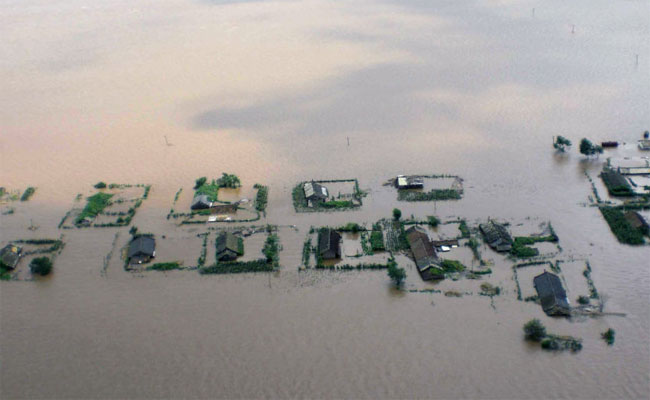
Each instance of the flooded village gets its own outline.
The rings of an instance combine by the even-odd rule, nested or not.
[[[595,63],[619,42],[639,44],[650,27],[639,15],[642,4],[599,4],[644,32],[624,31],[605,41],[603,32],[621,28],[598,13],[582,14],[579,5],[563,5],[561,10],[526,2],[431,5],[367,1],[373,12],[354,4],[164,1],[150,11],[115,0],[103,9],[68,0],[49,7],[34,0],[33,9],[2,5],[0,21],[39,17],[50,30],[62,23],[45,17],[53,9],[83,22],[60,36],[79,67],[69,67],[54,54],[38,72],[12,72],[7,89],[19,102],[0,112],[0,204],[0,353],[3,367],[0,398],[162,398],[191,397],[252,398],[646,398],[650,392],[650,317],[650,167],[648,46]],[[141,59],[132,47],[116,51],[92,25],[109,28],[120,16],[128,15],[116,40],[146,50],[148,39],[163,36],[159,23],[183,34],[156,45]],[[92,60],[80,56],[79,32],[94,30],[98,46]],[[0,29],[24,41],[34,33],[18,22]],[[555,58],[554,52],[581,54],[597,66]],[[137,57],[134,70],[122,70],[111,56]],[[28,92],[30,78],[46,86],[44,100]],[[187,72],[168,58],[167,49],[184,53]],[[30,122],[14,108],[33,110],[39,118]],[[508,45],[494,54],[479,50],[505,41]],[[534,62],[559,71],[555,77],[532,67]],[[466,13],[482,21],[472,28],[462,22]],[[497,80],[492,87],[479,79],[485,72]],[[605,111],[622,102],[626,110],[610,114]],[[20,71],[16,60],[0,70]],[[323,15],[339,19],[337,24],[321,21]],[[541,52],[528,46],[527,40],[547,49]],[[141,83],[150,79],[160,85],[155,89]],[[48,97],[58,100],[48,109],[43,103]],[[515,80],[499,74],[510,67]],[[190,49],[187,38],[203,38]],[[233,63],[241,68],[211,71]],[[34,55],[17,58],[30,65]],[[296,58],[293,68],[282,60]]]

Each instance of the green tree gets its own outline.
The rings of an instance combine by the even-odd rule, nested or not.
[[[603,149],[602,147],[598,145],[594,145],[591,141],[586,138],[583,138],[580,143],[580,153],[587,156],[602,154],[603,153]]]
[[[537,319],[532,319],[525,324],[523,328],[525,335],[526,339],[537,342],[541,341],[546,335],[546,329],[542,323]]]
[[[393,216],[394,220],[398,221],[401,218],[402,214],[401,210],[396,208],[394,208],[393,211]]]
[[[47,275],[51,272],[52,268],[52,262],[50,258],[46,257],[40,257],[33,259],[30,263],[30,269],[33,274]]]
[[[398,267],[397,262],[392,257],[388,263],[388,275],[397,287],[400,287],[403,283],[406,277],[406,271],[402,268]]]
[[[567,147],[571,147],[572,146],[572,142],[568,139],[562,136],[557,136],[553,144],[553,147],[557,150],[561,152],[565,152]]]
[[[198,189],[206,183],[207,179],[207,177],[201,177],[197,179],[196,179],[194,188],[195,190]]]
[[[103,189],[107,187],[106,183],[102,181],[101,181],[94,185],[95,188],[99,189]]]

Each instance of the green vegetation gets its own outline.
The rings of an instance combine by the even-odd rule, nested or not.
[[[590,300],[588,296],[580,295],[577,300],[578,303],[582,305],[586,305],[590,303]]]
[[[599,295],[594,283],[591,277],[591,268],[589,263],[587,261],[585,270],[583,272],[583,276],[586,278],[590,293],[590,298],[595,299],[599,299]]]
[[[415,202],[420,201],[457,200],[461,199],[461,195],[458,190],[452,189],[433,189],[428,192],[422,192],[410,190],[400,190],[398,193],[398,201],[404,201]]]
[[[381,251],[385,250],[385,247],[383,233],[380,226],[377,224],[373,226],[373,230],[370,235],[370,244],[373,251]]]
[[[237,239],[237,245],[238,247],[237,252],[240,256],[244,255],[244,243],[243,238],[239,237]]]
[[[35,193],[36,189],[37,188],[32,187],[28,187],[22,195],[20,199],[20,201],[28,201],[33,194]]]
[[[582,349],[582,344],[580,339],[575,338],[568,336],[567,337],[554,335],[549,334],[548,336],[541,341],[541,345],[542,349],[553,351],[562,350],[570,350],[576,352]]]
[[[406,278],[406,271],[402,268],[398,267],[397,263],[392,256],[389,260],[387,265],[388,269],[388,275],[389,277],[397,287],[401,287],[401,286]]]
[[[262,251],[266,258],[266,262],[272,266],[272,268],[279,268],[279,238],[276,234],[270,233],[266,240]]]
[[[440,220],[437,217],[433,216],[427,216],[427,224],[432,227],[436,227],[440,224]]]
[[[55,239],[29,239],[25,240],[17,240],[13,242],[18,243],[37,245],[49,245],[49,247],[36,249],[25,253],[25,255],[36,254],[52,253],[57,251],[63,248],[64,244],[61,240]]]
[[[343,209],[352,208],[354,205],[352,201],[348,200],[330,200],[325,202],[321,203],[321,206],[326,209]]]
[[[643,233],[642,230],[634,228],[627,220],[624,215],[623,211],[617,208],[611,207],[600,207],[600,210],[607,223],[609,224],[610,228],[617,238],[619,242],[632,245],[639,245],[644,243]]]
[[[260,184],[255,184],[254,187],[257,191],[256,195],[255,206],[256,210],[260,212],[265,212],[267,206],[268,198],[268,194],[269,188]]]
[[[565,152],[567,147],[571,147],[572,146],[572,142],[568,139],[562,136],[557,136],[553,144],[553,147],[557,150],[561,152]]]
[[[3,281],[7,281],[11,279],[11,273],[9,269],[2,265],[0,265],[0,280]]]
[[[365,230],[365,228],[357,223],[351,222],[337,228],[336,227],[336,231],[357,233]]]
[[[30,269],[33,274],[38,274],[43,276],[47,275],[51,272],[53,265],[52,260],[48,257],[38,257],[33,259],[30,263]]]
[[[519,258],[527,258],[534,257],[539,255],[539,251],[535,248],[529,247],[530,245],[541,242],[558,242],[558,237],[553,232],[551,235],[545,236],[537,236],[519,237],[515,237],[511,250],[511,254]]]
[[[621,176],[616,172],[610,169],[606,168],[600,175],[604,183],[608,190],[609,194],[613,196],[624,197],[631,197],[635,195],[635,194],[631,186],[625,178],[621,181]]]
[[[220,187],[217,181],[213,180],[209,183],[205,182],[202,185],[195,189],[195,193],[194,197],[201,195],[206,195],[210,201],[217,201],[218,197],[218,192]],[[198,179],[197,182],[198,184]]]
[[[493,285],[487,282],[485,282],[480,285],[481,290],[480,295],[491,297],[500,295],[501,289],[500,287],[496,286]]]
[[[472,236],[466,244],[466,246],[467,246],[471,249],[475,259],[478,260],[482,260],[481,257],[479,250],[478,250],[480,245],[479,241],[475,238],[473,237]]]
[[[197,179],[196,179],[195,183],[194,190],[197,190],[207,182],[207,177],[204,176]]]
[[[580,143],[580,153],[587,156],[602,154],[603,153],[603,149],[602,147],[598,145],[594,145],[591,141],[586,138],[583,138]]]
[[[611,328],[610,328],[605,332],[601,333],[601,337],[605,340],[608,345],[613,345],[615,341],[615,330]]]
[[[459,229],[461,233],[461,238],[469,238],[470,236],[470,231],[467,225],[465,220],[460,220],[459,227]]]
[[[270,233],[265,242],[263,249],[264,258],[260,258],[256,260],[246,261],[218,262],[208,267],[199,268],[199,273],[204,274],[225,274],[234,273],[257,272],[268,272],[276,270],[279,266],[279,239],[276,234]],[[270,231],[270,227],[267,229]]]
[[[206,259],[207,255],[207,248],[208,234],[206,233],[204,234],[200,234],[197,236],[203,236],[203,239],[201,251],[199,258],[197,260],[197,267],[200,268],[204,266],[205,264]]]
[[[110,200],[113,196],[113,194],[101,193],[101,192],[87,198],[87,203],[83,210],[77,217],[74,224],[78,225],[82,224],[85,218],[94,218],[103,211],[106,207],[110,205]]]
[[[532,341],[536,342],[540,342],[546,335],[546,329],[539,319],[532,319],[526,323],[523,327],[526,339]]]
[[[359,189],[358,181],[355,179],[340,179],[336,180],[325,180],[313,181],[320,184],[333,183],[354,183],[353,194],[340,195],[336,198],[332,197],[326,201],[316,202],[309,208],[308,202],[305,196],[303,187],[306,181],[298,183],[292,190],[292,194],[294,209],[298,212],[338,211],[346,210],[360,207],[362,198],[368,194]]]
[[[239,178],[235,175],[234,174],[222,173],[222,175],[217,181],[217,183],[219,187],[228,188],[237,188],[241,186],[241,183]]]
[[[311,238],[307,238],[303,246],[303,265],[308,268],[310,265],[310,261],[312,250],[312,243]]]
[[[105,182],[101,181],[96,184],[93,186],[97,189],[104,189],[108,186],[107,185]]]
[[[402,215],[402,213],[400,209],[394,208],[392,212],[393,216],[393,218],[395,221],[399,221]]]
[[[182,265],[178,262],[165,262],[163,263],[156,263],[148,267],[147,269],[151,270],[164,271],[182,269]]]
[[[466,269],[466,267],[460,262],[456,260],[444,259],[440,262],[440,266],[445,273],[460,272]]]

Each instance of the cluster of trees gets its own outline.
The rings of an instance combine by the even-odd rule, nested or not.
[[[602,154],[603,150],[602,146],[594,144],[587,138],[583,138],[580,142],[579,149],[580,153],[587,156]],[[562,136],[557,136],[553,143],[553,147],[560,152],[566,152],[572,145],[572,141]]]

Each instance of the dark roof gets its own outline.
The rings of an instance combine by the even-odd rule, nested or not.
[[[341,235],[333,229],[326,228],[321,231],[319,237],[319,252],[321,256],[326,255],[326,254],[333,258],[340,256],[340,247]]]
[[[216,242],[217,254],[220,254],[224,252],[229,251],[240,255],[239,242],[239,238],[230,232],[223,232],[217,236]]]
[[[155,250],[155,239],[150,236],[138,236],[132,240],[129,246],[128,255],[129,258],[140,256],[146,256],[153,257]]]
[[[612,170],[608,170],[601,173],[601,177],[608,187],[609,188],[622,188],[631,189],[629,184],[627,180],[623,175],[616,171]]]
[[[484,237],[486,242],[492,247],[498,251],[508,251],[511,249],[513,241],[505,226],[504,226],[493,221],[489,221],[488,223],[484,224],[480,224],[479,227]]]
[[[198,209],[205,209],[209,208],[213,204],[212,203],[207,195],[201,195],[194,197],[194,198],[191,205],[191,209],[195,210]]]
[[[305,198],[309,200],[316,199],[322,200],[326,200],[329,194],[329,193],[326,187],[317,183],[313,181],[311,182],[307,182],[303,185],[303,189],[305,194]]]
[[[570,308],[566,293],[558,276],[546,271],[534,278],[534,285],[537,291],[543,310],[549,315],[564,314],[569,314]]]
[[[413,226],[406,231],[407,239],[409,243],[414,259],[419,270],[423,270],[434,264],[437,260],[437,255],[433,244],[426,233],[415,226]]]
[[[22,253],[22,247],[10,243],[0,250],[0,263],[4,264],[8,269],[14,269],[18,263],[19,260]]]
[[[625,218],[632,227],[637,229],[646,228],[648,227],[648,223],[645,220],[638,212],[634,211],[629,211],[624,214]]]

